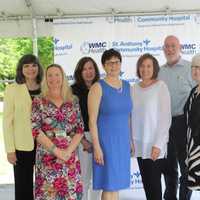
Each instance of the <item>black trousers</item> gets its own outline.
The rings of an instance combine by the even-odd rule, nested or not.
[[[146,197],[147,200],[162,200],[162,192],[161,177],[162,169],[164,161],[164,159],[159,159],[155,161],[154,161],[150,159],[146,159],[138,158],[138,163],[141,175],[144,188]]]
[[[180,180],[179,196],[178,200],[190,200],[191,195],[192,193],[187,187],[187,170],[185,162],[186,156],[186,150],[187,130],[186,121],[184,115],[180,115],[182,116],[172,117],[172,122],[169,133],[168,152],[164,170],[163,172],[165,180],[166,188],[164,195],[164,199],[167,200],[177,200],[176,193],[177,195],[178,181],[178,165],[179,163],[181,175]]]
[[[28,152],[30,151],[20,151],[16,150],[16,154],[17,160],[16,165],[14,165],[14,170],[15,188],[15,200],[32,200],[34,199],[33,194],[33,172],[35,160],[35,150]]]

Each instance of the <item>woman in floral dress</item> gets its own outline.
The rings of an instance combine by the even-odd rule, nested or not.
[[[32,117],[33,135],[37,142],[36,157],[35,198],[35,200],[80,200],[82,197],[82,184],[80,180],[80,163],[75,151],[82,137],[84,129],[78,102],[73,96],[65,78],[62,68],[58,65],[54,64],[48,66],[46,71],[44,83],[42,89],[42,98],[35,98],[32,105]]]

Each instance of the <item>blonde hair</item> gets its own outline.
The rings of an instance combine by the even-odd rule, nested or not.
[[[53,67],[56,67],[57,68],[61,71],[62,77],[62,82],[61,95],[64,101],[70,101],[70,102],[74,101],[75,97],[72,93],[71,87],[70,87],[65,74],[61,66],[57,64],[52,64],[50,65],[46,68],[44,78],[42,84],[42,96],[45,97],[47,96],[49,92],[49,88],[47,84],[47,78],[46,80],[48,68],[49,69]]]

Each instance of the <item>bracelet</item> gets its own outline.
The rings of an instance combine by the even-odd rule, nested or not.
[[[49,153],[54,154],[54,149],[55,151],[56,145],[55,144],[51,144],[53,145],[48,149]]]

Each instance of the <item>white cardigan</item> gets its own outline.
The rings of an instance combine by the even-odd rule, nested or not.
[[[162,81],[158,81],[147,88],[143,88],[138,84],[133,85],[131,93],[132,93],[133,104],[133,108],[131,121],[132,131],[132,137],[134,145],[135,151],[135,157],[142,157],[142,159],[151,158],[151,151],[153,146],[160,148],[161,152],[159,158],[163,158],[167,152],[167,144],[169,137],[169,130],[171,122],[171,116],[170,97],[168,89],[166,84]]]

